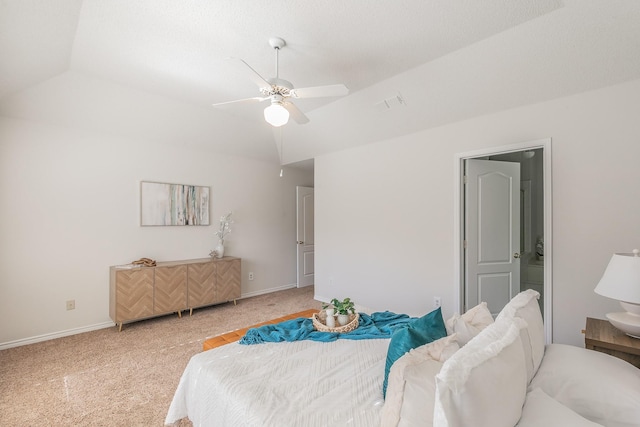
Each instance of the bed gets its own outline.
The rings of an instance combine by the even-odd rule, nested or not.
[[[525,291],[514,298],[495,320],[487,318],[486,304],[446,321],[446,336],[412,348],[388,365],[387,359],[396,344],[396,334],[390,339],[337,340],[332,342],[300,341],[244,345],[233,343],[195,355],[185,368],[165,420],[165,425],[173,425],[187,416],[195,426],[360,426],[393,426],[484,427],[581,426],[640,427],[640,370],[628,363],[605,354],[562,344],[544,345],[542,321],[535,291]],[[382,389],[386,376],[388,381],[385,396]]]
[[[340,425],[373,426],[379,423],[379,412],[383,402],[380,392],[383,383],[379,374],[383,369],[389,339],[373,339],[359,341],[339,340],[327,343],[310,341],[299,341],[288,343],[268,343],[257,345],[243,345],[232,343],[194,356],[187,366],[181,379],[166,420],[168,425],[188,415],[194,426],[317,426]]]

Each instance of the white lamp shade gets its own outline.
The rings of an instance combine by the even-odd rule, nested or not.
[[[632,253],[617,253],[613,255],[602,277],[594,290],[594,292],[606,297],[623,302],[635,304],[640,304],[640,257],[637,249]]]
[[[273,103],[264,109],[264,114],[265,120],[270,124],[275,127],[279,127],[287,123],[289,118],[289,111],[283,106],[279,103]]]

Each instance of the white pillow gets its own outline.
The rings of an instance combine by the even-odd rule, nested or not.
[[[545,342],[543,321],[538,302],[540,294],[532,289],[528,289],[515,296],[503,309],[497,317],[518,317],[524,319],[528,326],[521,331],[521,337],[523,348],[525,355],[525,363],[527,367],[527,381],[530,382],[540,365],[544,354]]]
[[[433,409],[435,398],[435,376],[442,366],[444,361],[459,349],[455,335],[451,335],[411,350],[396,361],[392,366],[390,370],[387,391],[384,405],[381,412],[381,427],[422,425],[430,426],[433,419]]]
[[[487,307],[487,302],[481,302],[481,303],[472,308],[463,314],[464,315],[455,314],[449,319],[445,323],[446,328],[449,335],[456,333],[458,338],[457,339],[460,346],[463,346],[479,333],[483,329],[494,322],[493,317]]]
[[[530,385],[530,389],[538,387],[548,395],[582,416],[594,422],[611,427],[640,427],[640,370],[627,362],[606,354],[573,346],[558,344],[549,344],[546,349],[543,361],[536,375]]]
[[[505,317],[488,326],[445,362],[436,378],[436,395],[434,411],[434,425],[441,427],[513,427],[519,420],[525,399],[527,384],[527,376],[522,345],[520,341],[520,330],[526,325],[522,319]]]
[[[556,401],[541,390],[541,389],[537,388],[527,394],[526,399],[521,418],[516,427],[597,427],[602,425],[592,422],[582,417],[565,406]]]

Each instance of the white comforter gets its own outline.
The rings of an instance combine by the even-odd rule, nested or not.
[[[275,426],[279,427],[346,426],[370,427],[379,425],[380,410],[383,404],[382,389],[385,361],[389,339],[368,339],[364,340],[339,340],[328,343],[305,341],[251,345],[230,344],[195,355],[185,369],[166,417],[165,424],[169,425],[187,416],[195,426]]]

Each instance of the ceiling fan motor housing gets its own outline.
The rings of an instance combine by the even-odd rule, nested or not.
[[[286,80],[277,78],[271,78],[266,81],[272,86],[259,89],[264,96],[279,95],[283,97],[287,97],[290,96],[290,92],[293,88],[293,84]]]

